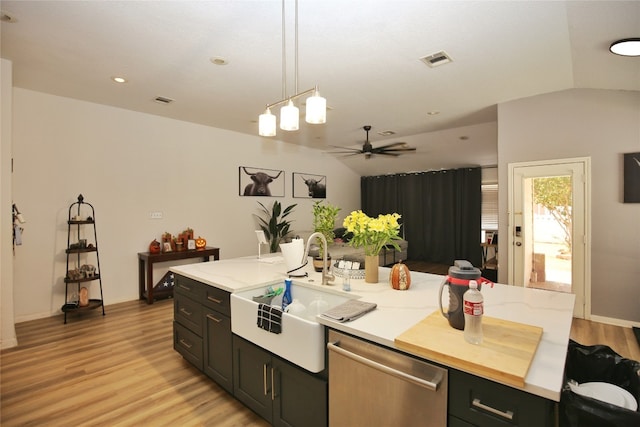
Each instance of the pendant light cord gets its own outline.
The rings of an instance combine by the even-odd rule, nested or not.
[[[298,93],[298,0],[295,0],[295,50],[294,54],[295,66],[295,82],[294,80],[295,86],[295,93]]]
[[[282,0],[282,85],[283,89],[282,98],[284,99],[288,98],[288,93],[286,89],[287,84],[286,73],[286,13],[285,0]],[[298,0],[295,0],[295,15],[294,38],[294,85],[295,89],[294,93],[298,94],[298,77],[299,73],[298,62]]]
[[[282,99],[287,99],[286,82],[286,36],[285,13],[285,0],[282,0]]]

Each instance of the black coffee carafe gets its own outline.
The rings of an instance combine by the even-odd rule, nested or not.
[[[469,261],[463,260],[455,260],[453,265],[448,269],[448,274],[440,287],[439,294],[439,301],[440,309],[444,317],[448,319],[449,325],[456,329],[464,330],[465,320],[464,316],[463,297],[464,293],[469,289],[469,280],[475,280],[478,284],[478,290],[481,290],[481,282],[489,282],[482,278],[480,269],[474,267]],[[446,314],[442,305],[442,294],[445,286],[448,286],[449,298],[449,304]]]

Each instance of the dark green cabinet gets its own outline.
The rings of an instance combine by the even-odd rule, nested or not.
[[[204,331],[203,336],[204,364],[203,369],[205,374],[215,381],[230,393],[233,393],[232,344],[231,322],[230,317],[208,308],[204,308]]]
[[[543,427],[555,425],[555,414],[557,405],[553,401],[519,390],[452,369],[449,369],[449,426],[473,426],[492,427],[497,426]]]
[[[234,335],[233,337],[234,393],[237,399],[275,426],[327,426],[327,381],[319,374],[312,374],[276,356],[256,345]]]
[[[175,275],[174,300],[174,348],[187,360],[229,392],[233,393],[232,340],[230,313],[230,293],[179,275]]]

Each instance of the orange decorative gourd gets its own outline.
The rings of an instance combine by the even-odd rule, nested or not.
[[[198,237],[195,241],[196,249],[204,249],[206,246],[206,241],[204,238],[200,237]]]
[[[159,242],[155,239],[150,243],[149,248],[149,252],[152,254],[157,254],[161,252],[161,246]]]
[[[411,282],[410,271],[408,267],[401,262],[397,262],[391,269],[389,277],[389,283],[393,289],[400,290],[408,290],[410,286]]]

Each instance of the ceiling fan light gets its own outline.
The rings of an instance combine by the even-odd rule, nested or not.
[[[307,99],[306,104],[306,122],[312,124],[322,124],[326,123],[326,99],[320,96],[317,87],[312,96]]]
[[[612,43],[609,49],[612,53],[623,56],[640,56],[640,38],[626,38]]]
[[[293,103],[290,99],[287,104],[281,108],[280,113],[280,129],[287,131],[297,131],[299,128],[299,110]]]
[[[267,108],[264,113],[259,116],[259,135],[267,137],[276,136],[276,116],[272,114],[269,108]]]

